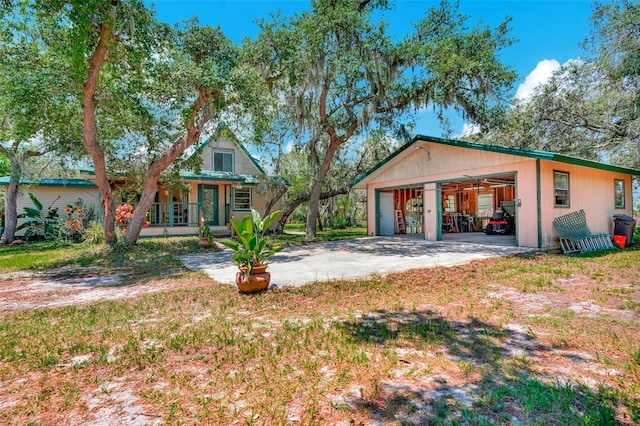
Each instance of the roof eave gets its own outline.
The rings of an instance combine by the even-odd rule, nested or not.
[[[444,145],[453,146],[470,149],[486,151],[537,159],[558,162],[620,173],[633,175],[637,176],[640,175],[640,170],[607,164],[545,151],[531,150],[505,147],[496,145],[492,145],[421,135],[417,135],[366,172],[362,174],[353,181],[350,186],[354,188],[362,189],[366,188],[367,179],[377,171],[382,168],[412,145],[419,141],[436,143]]]

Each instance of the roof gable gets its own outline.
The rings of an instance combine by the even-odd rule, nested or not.
[[[226,136],[226,140],[227,139],[235,144],[239,149],[251,162],[258,170],[261,174],[266,175],[266,173],[259,163],[249,152],[228,127],[226,124],[221,124],[216,130],[192,155],[201,155],[203,151],[208,145],[214,141],[219,140],[222,136]]]
[[[400,147],[386,158],[358,177],[351,184],[351,188],[365,181],[376,172],[385,168],[392,160],[400,155],[417,142],[429,142],[449,146],[512,155],[529,158],[551,161],[609,171],[633,175],[640,175],[640,170],[611,165],[590,160],[544,151],[515,148],[464,141],[421,135],[416,135],[415,137]]]

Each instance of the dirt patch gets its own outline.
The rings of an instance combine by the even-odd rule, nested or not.
[[[488,262],[463,267],[415,270],[366,282],[320,284],[299,290],[274,290],[255,296],[239,296],[233,287],[212,285],[210,279],[162,279],[125,286],[120,274],[73,273],[53,275],[14,274],[0,279],[0,318],[20,318],[9,311],[70,305],[83,305],[98,301],[135,297],[164,290],[181,290],[136,301],[136,313],[121,323],[87,327],[86,345],[68,345],[64,353],[43,353],[34,360],[51,366],[11,370],[11,363],[0,364],[6,373],[0,382],[0,413],[21,412],[14,420],[36,420],[46,424],[58,423],[99,425],[116,424],[212,423],[311,424],[313,419],[325,424],[431,424],[436,417],[464,420],[466,415],[485,415],[485,423],[529,424],[539,414],[522,410],[522,394],[502,396],[499,411],[487,400],[495,389],[500,394],[514,391],[554,393],[559,387],[581,405],[584,389],[597,395],[603,388],[629,393],[637,384],[636,363],[628,356],[638,337],[640,287],[634,277],[616,276],[603,281],[577,272],[557,279],[520,281],[482,277]],[[621,424],[632,424],[623,408],[616,413]],[[51,347],[71,337],[62,330]],[[46,397],[51,401],[37,404],[28,402]],[[190,292],[181,289],[199,286]]]
[[[96,270],[61,268],[42,274],[20,272],[8,274],[0,278],[0,311],[15,311],[20,310],[89,304],[93,302],[129,298],[174,288],[176,284],[174,280],[155,280],[144,283],[127,284],[127,275],[119,273],[98,275]]]

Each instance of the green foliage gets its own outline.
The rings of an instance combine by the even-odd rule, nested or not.
[[[104,234],[104,230],[101,223],[92,220],[86,228],[86,231],[84,237],[84,241],[89,244],[95,245],[104,244],[105,242]]]
[[[202,238],[206,239],[209,245],[212,245],[214,240],[214,235],[211,229],[207,224],[203,223],[199,226],[199,237]]]
[[[251,216],[245,216],[241,222],[231,220],[231,224],[236,234],[237,240],[225,239],[220,243],[233,250],[235,254],[233,260],[236,265],[241,268],[246,268],[246,275],[250,277],[254,266],[265,265],[267,260],[275,254],[283,250],[282,246],[274,246],[271,241],[266,235],[271,227],[281,215],[281,211],[274,212],[263,218],[258,211],[251,209]]]
[[[82,199],[79,198],[73,205],[67,205],[64,210],[66,215],[61,221],[59,238],[65,241],[79,242],[84,240],[88,229],[94,222],[95,218],[94,205],[87,206]]]
[[[635,168],[640,167],[640,156],[637,149],[640,138],[640,111],[639,107],[640,78],[640,9],[636,2],[625,0],[618,2],[596,4],[592,18],[593,28],[583,45],[592,56],[567,63],[554,73],[547,83],[537,88],[533,96],[528,99],[516,101],[502,126],[489,133],[478,137],[492,143],[521,148],[540,149]]]
[[[8,176],[10,172],[10,164],[9,160],[6,156],[1,153],[0,154],[0,177],[3,176]]]
[[[42,204],[33,193],[28,193],[29,197],[35,207],[24,207],[24,212],[17,217],[29,219],[16,228],[16,230],[26,229],[25,236],[28,238],[32,236],[40,235],[46,240],[52,240],[58,238],[60,232],[60,228],[58,212],[58,208],[52,208],[53,204],[61,197],[58,196],[45,211]]]
[[[320,0],[312,2],[311,10],[284,19],[277,16],[259,23],[261,30],[256,42],[245,44],[245,51],[252,53],[248,59],[268,78],[276,95],[278,123],[285,122],[295,135],[291,138],[305,147],[301,164],[308,163],[304,175],[309,177],[307,185],[300,185],[301,192],[309,188],[308,232],[314,234],[320,196],[330,178],[354,167],[343,168],[341,162],[353,157],[356,137],[376,129],[389,133],[400,130],[410,118],[412,109],[434,104],[441,112],[450,107],[459,110],[471,121],[484,125],[490,124],[496,117],[500,100],[515,79],[515,73],[499,61],[497,51],[511,44],[508,19],[495,29],[478,26],[473,28],[466,27],[466,17],[457,12],[457,3],[441,2],[440,6],[431,8],[406,38],[398,41],[390,34],[384,20],[385,14],[394,12],[387,1]],[[284,175],[292,179],[292,192],[288,197],[295,198],[296,183],[292,174]]]

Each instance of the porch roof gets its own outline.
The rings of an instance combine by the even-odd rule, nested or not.
[[[190,181],[208,181],[225,182],[249,184],[249,185],[258,184],[259,180],[259,176],[255,175],[241,174],[229,172],[213,171],[201,171],[199,174],[191,171],[180,171],[180,177],[185,180]],[[91,176],[95,176],[95,172],[91,166],[90,168],[82,169],[81,172]]]
[[[21,178],[19,183],[22,185],[33,185],[54,187],[97,188],[95,184],[90,181],[85,179],[71,178],[66,179],[64,178],[48,178],[36,180],[33,180],[25,178]],[[10,176],[5,176],[0,178],[0,186],[8,186],[10,181]]]
[[[258,184],[259,180],[259,177],[255,175],[248,175],[229,172],[213,171],[202,171],[198,174],[190,171],[181,171],[180,175],[182,179],[190,181],[207,181],[228,182],[248,184]]]

